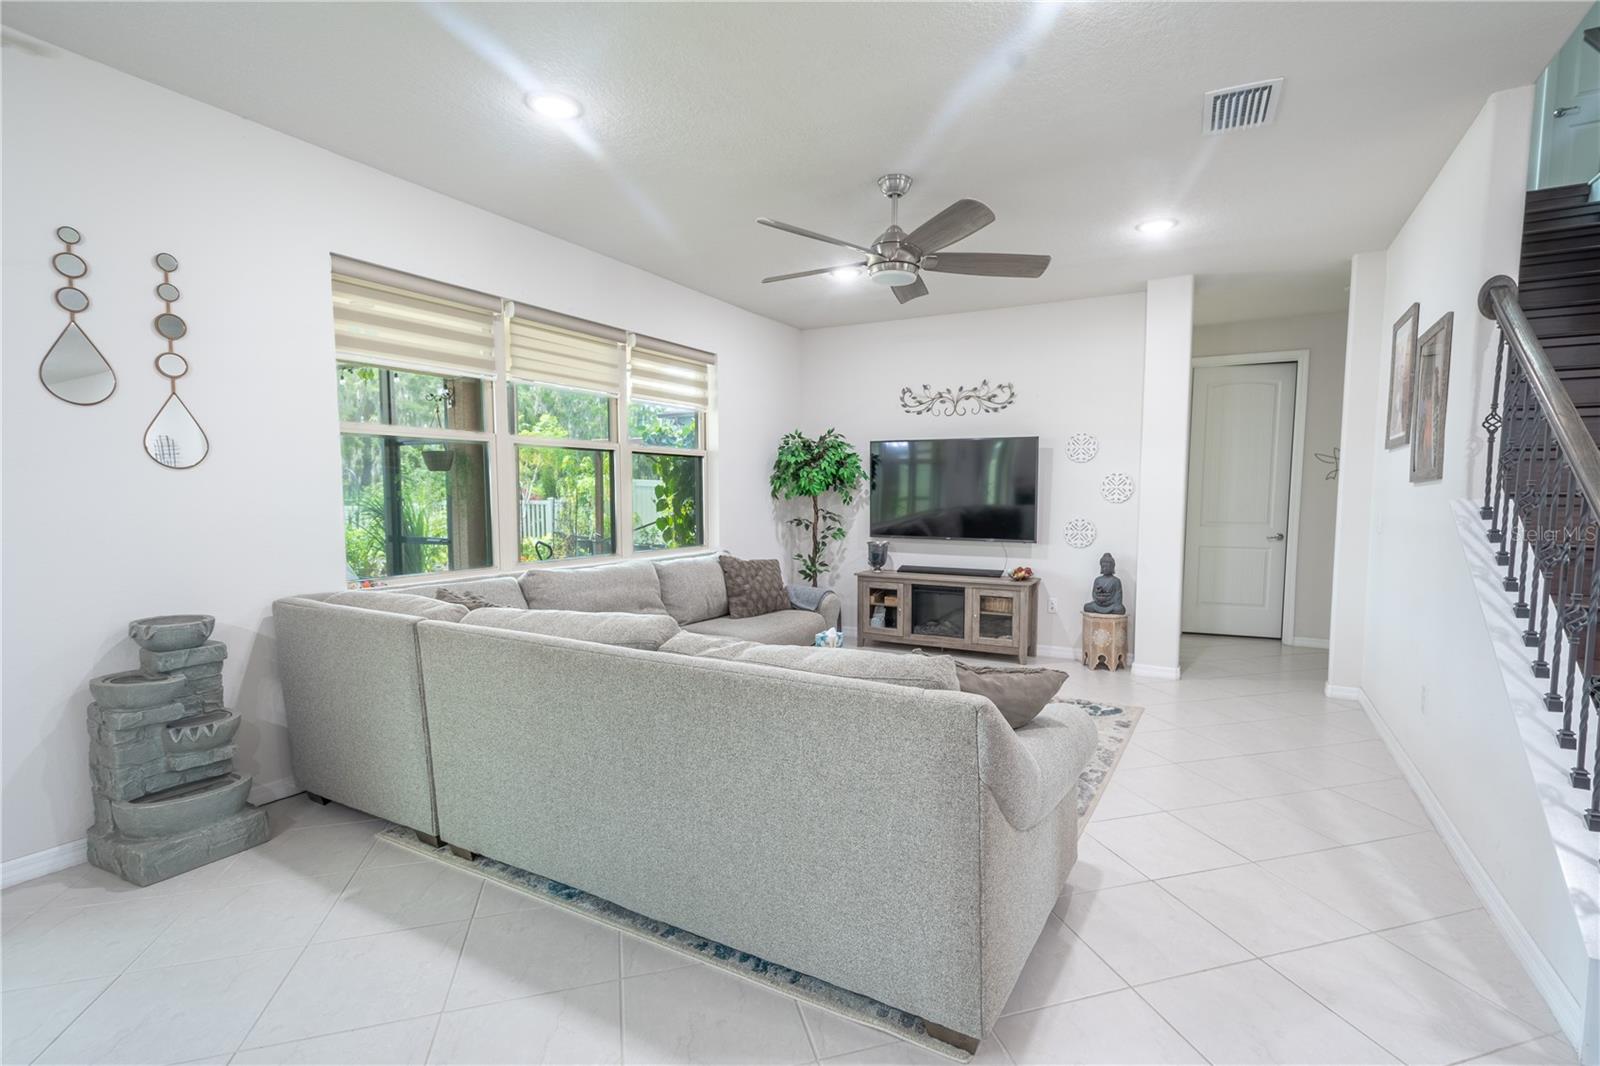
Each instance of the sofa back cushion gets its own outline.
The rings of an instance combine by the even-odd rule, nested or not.
[[[656,562],[654,565],[659,579],[661,600],[668,612],[681,626],[728,615],[728,596],[723,572],[716,554]]]
[[[322,600],[327,603],[350,606],[415,617],[446,621],[461,621],[468,612],[466,607],[436,600],[431,593],[425,595],[379,590],[350,590],[330,594]]]
[[[640,560],[589,567],[534,569],[523,574],[519,582],[528,607],[537,610],[608,612],[667,615],[656,570],[652,562]]]
[[[431,595],[449,601],[449,596],[438,596],[443,590],[464,598],[470,596],[486,601],[488,605],[524,609],[528,605],[515,576],[497,576],[484,578],[453,580],[438,583],[419,590],[424,595]]]
[[[678,633],[677,623],[668,615],[592,611],[520,610],[505,608],[481,608],[468,613],[464,620],[465,624],[488,626],[618,646],[654,651]]]
[[[947,656],[919,656],[858,649],[830,649],[759,644],[730,638],[682,632],[662,645],[661,651],[698,657],[723,659],[774,666],[819,675],[867,680],[913,688],[956,691],[960,688],[954,660]]]

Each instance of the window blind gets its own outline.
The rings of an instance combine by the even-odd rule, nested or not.
[[[615,394],[620,392],[624,331],[579,319],[517,305],[509,324],[508,370],[511,378]]]
[[[447,370],[470,376],[494,377],[494,311],[468,302],[339,273],[333,273],[333,303],[336,352],[356,360],[406,369]]]
[[[710,406],[710,371],[715,362],[715,355],[656,339],[636,336],[631,351],[629,365],[631,397],[635,400],[706,409]]]

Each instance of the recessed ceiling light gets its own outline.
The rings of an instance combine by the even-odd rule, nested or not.
[[[529,94],[526,99],[526,103],[534,112],[545,118],[560,120],[567,120],[576,118],[582,114],[582,106],[570,97],[558,94]]]
[[[1165,234],[1178,226],[1178,220],[1170,218],[1153,218],[1141,222],[1135,225],[1135,229],[1142,234],[1149,236]]]
[[[837,281],[844,282],[848,282],[856,280],[862,275],[862,268],[854,266],[845,266],[834,269],[830,273],[830,277]]]

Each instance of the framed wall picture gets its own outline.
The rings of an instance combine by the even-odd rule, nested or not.
[[[1391,331],[1391,376],[1385,435],[1385,447],[1391,449],[1407,443],[1410,439],[1418,329],[1419,304],[1413,303],[1395,323]]]
[[[1411,416],[1410,482],[1442,479],[1453,318],[1452,313],[1446,313],[1417,340],[1413,383],[1414,399]]]

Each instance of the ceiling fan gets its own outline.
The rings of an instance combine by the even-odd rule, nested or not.
[[[871,245],[865,246],[764,217],[756,219],[759,224],[862,253],[866,258],[855,262],[763,278],[764,283],[860,269],[875,283],[891,286],[901,304],[927,294],[928,289],[921,276],[921,271],[1000,277],[1032,278],[1041,276],[1050,263],[1050,256],[1000,253],[944,253],[940,250],[977,232],[995,220],[995,214],[983,203],[970,199],[958,200],[908,234],[898,224],[898,200],[911,188],[911,177],[897,173],[880,176],[877,185],[891,203],[891,224]]]

